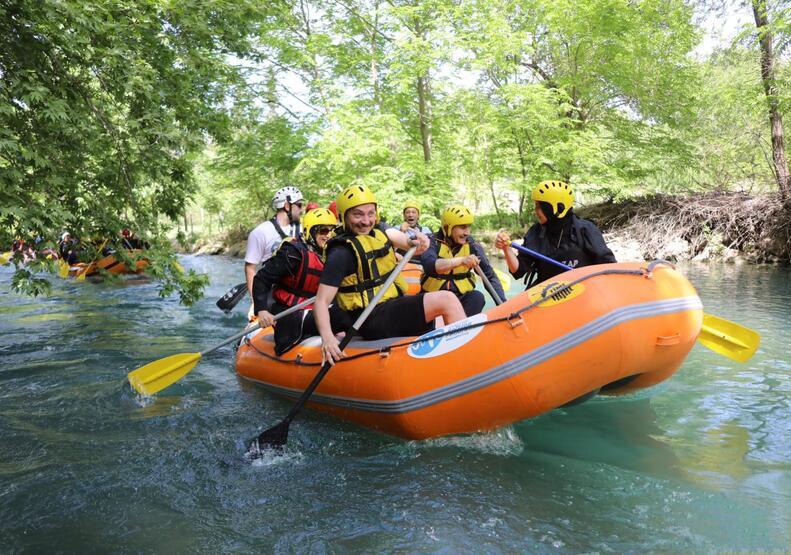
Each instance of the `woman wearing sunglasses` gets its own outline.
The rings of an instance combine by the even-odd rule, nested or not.
[[[318,208],[309,211],[304,217],[302,223],[303,229],[302,240],[284,239],[274,256],[265,262],[253,279],[253,296],[254,308],[263,329],[271,325],[275,315],[316,295],[321,274],[324,267],[324,249],[336,226],[336,218],[328,209]],[[319,334],[313,319],[312,310],[306,309],[280,319],[275,326],[275,352],[280,356],[306,337]],[[346,330],[351,323],[346,313],[331,306],[330,314],[333,331],[337,333]],[[273,303],[269,311],[266,304],[271,289]]]

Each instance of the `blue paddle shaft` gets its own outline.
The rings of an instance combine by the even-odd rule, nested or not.
[[[564,264],[521,245],[513,241],[511,244],[512,247],[529,255],[533,257],[549,263],[559,267],[563,269],[564,271],[568,271],[572,269]]]

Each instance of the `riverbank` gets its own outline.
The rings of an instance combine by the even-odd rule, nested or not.
[[[627,256],[616,256],[620,259],[663,259],[677,261],[700,261],[717,260],[759,263],[788,263],[791,259],[791,206],[784,206],[778,194],[750,196],[744,193],[711,192],[703,194],[680,196],[659,195],[615,203],[590,206],[580,211],[581,215],[594,221],[601,227],[609,244]]]
[[[710,192],[701,194],[678,196],[659,195],[627,200],[615,203],[601,203],[579,208],[578,215],[592,220],[601,228],[609,245],[619,260],[650,260],[659,258],[674,261],[725,261],[737,263],[788,263],[791,259],[791,207],[782,205],[779,195],[750,195],[743,193]],[[193,243],[182,246],[186,252],[201,254],[221,254],[243,257],[246,249],[246,234],[244,230],[235,230],[222,235],[197,239]],[[500,255],[493,248],[495,229],[478,229],[475,234],[491,254]],[[525,229],[509,229],[513,237],[521,237]]]

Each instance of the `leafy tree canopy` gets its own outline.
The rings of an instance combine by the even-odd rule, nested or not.
[[[130,227],[143,236],[159,237],[165,220],[178,218],[192,192],[192,162],[210,136],[221,142],[230,138],[230,120],[225,107],[242,81],[237,71],[227,61],[228,54],[243,55],[250,47],[249,37],[265,14],[262,3],[200,0],[133,2],[106,0],[91,2],[42,0],[10,0],[0,3],[0,225],[0,241],[7,245],[15,236],[30,239],[40,235],[50,247],[64,229],[79,237],[114,237],[122,227]],[[190,300],[203,280],[191,274],[174,282]],[[20,270],[14,283],[25,289],[25,274]],[[164,275],[172,287],[174,275]]]

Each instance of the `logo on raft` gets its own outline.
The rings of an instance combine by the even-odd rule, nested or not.
[[[546,307],[560,304],[580,295],[586,290],[582,283],[577,283],[569,288],[565,287],[571,282],[558,281],[554,282],[544,283],[533,287],[528,290],[529,298],[531,302],[535,302],[543,298],[550,298],[537,305],[540,307]]]
[[[479,314],[429,332],[419,337],[408,349],[409,356],[416,358],[430,358],[439,356],[452,351],[466,344],[478,335],[482,330],[484,326],[468,327],[488,320],[485,314]],[[441,335],[458,330],[458,332]]]

